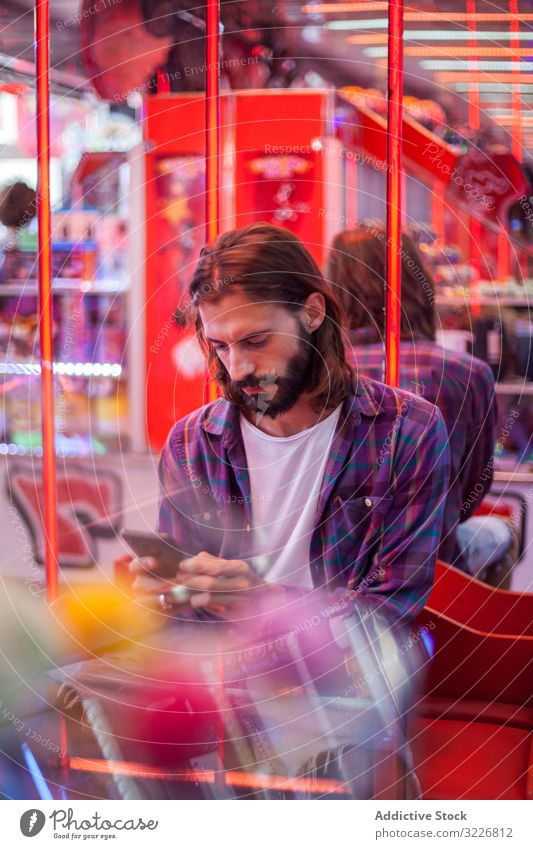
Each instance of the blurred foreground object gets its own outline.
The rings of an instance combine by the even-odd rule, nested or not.
[[[83,786],[107,798],[202,798],[235,799],[372,798],[413,798],[418,792],[405,739],[406,711],[413,685],[412,666],[417,649],[406,633],[394,633],[368,618],[338,631],[347,652],[339,652],[337,639],[332,640],[327,620],[315,624],[321,615],[308,608],[302,620],[293,620],[291,631],[274,630],[269,638],[252,643],[220,623],[177,622],[155,637],[151,648],[122,651],[55,672],[53,678],[69,688],[72,697],[68,705],[69,786]]]
[[[143,607],[113,587],[79,587],[60,596],[51,607],[47,606],[43,597],[36,597],[28,589],[12,582],[0,585],[0,690],[3,705],[13,706],[27,695],[33,694],[36,683],[44,673],[64,663],[100,653],[118,645],[133,645],[167,618]]]

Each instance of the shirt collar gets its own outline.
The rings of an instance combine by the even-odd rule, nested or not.
[[[378,343],[385,344],[383,333],[376,327],[372,326],[365,326],[352,330],[348,332],[348,339],[351,345],[365,345]]]
[[[347,335],[350,345],[355,346],[362,346],[380,343],[385,350],[385,336],[376,326],[366,326],[348,331]],[[414,346],[423,343],[435,344],[423,335],[413,332],[411,336],[407,339],[401,338],[401,344]]]
[[[360,420],[360,416],[374,417],[381,412],[383,394],[386,388],[383,384],[357,375],[352,384],[351,388],[344,401],[340,421],[352,420],[355,425]],[[224,445],[228,446],[240,436],[239,410],[237,406],[223,398],[220,398],[206,407],[202,424],[203,430],[214,436],[222,436]]]

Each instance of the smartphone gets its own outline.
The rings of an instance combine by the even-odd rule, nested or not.
[[[120,534],[122,538],[137,557],[151,556],[158,561],[157,575],[163,578],[171,578],[175,576],[178,570],[180,561],[183,557],[171,535],[124,529]]]
[[[178,570],[181,557],[181,553],[172,537],[163,533],[159,534],[149,532],[123,529],[120,535],[137,558],[147,556],[154,557],[158,562],[157,576],[163,578],[174,578]],[[178,585],[169,588],[165,593],[167,603],[171,605],[180,605],[187,604],[190,599],[191,593],[186,587]]]

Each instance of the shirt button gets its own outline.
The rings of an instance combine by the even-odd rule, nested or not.
[[[364,502],[365,506],[369,508],[372,507],[372,500],[368,497],[364,499]]]
[[[210,512],[206,512],[205,514],[204,512],[204,518],[207,522],[208,521],[211,519],[211,514]]]

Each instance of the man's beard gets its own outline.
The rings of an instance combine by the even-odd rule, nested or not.
[[[265,415],[273,419],[291,410],[306,389],[309,380],[311,365],[315,352],[312,334],[301,324],[298,336],[298,349],[288,362],[283,377],[272,372],[261,375],[252,374],[242,381],[232,381],[230,385],[235,403],[243,410],[255,413],[259,417]],[[262,386],[269,389],[256,395],[248,395],[241,390],[245,388],[254,388]]]

